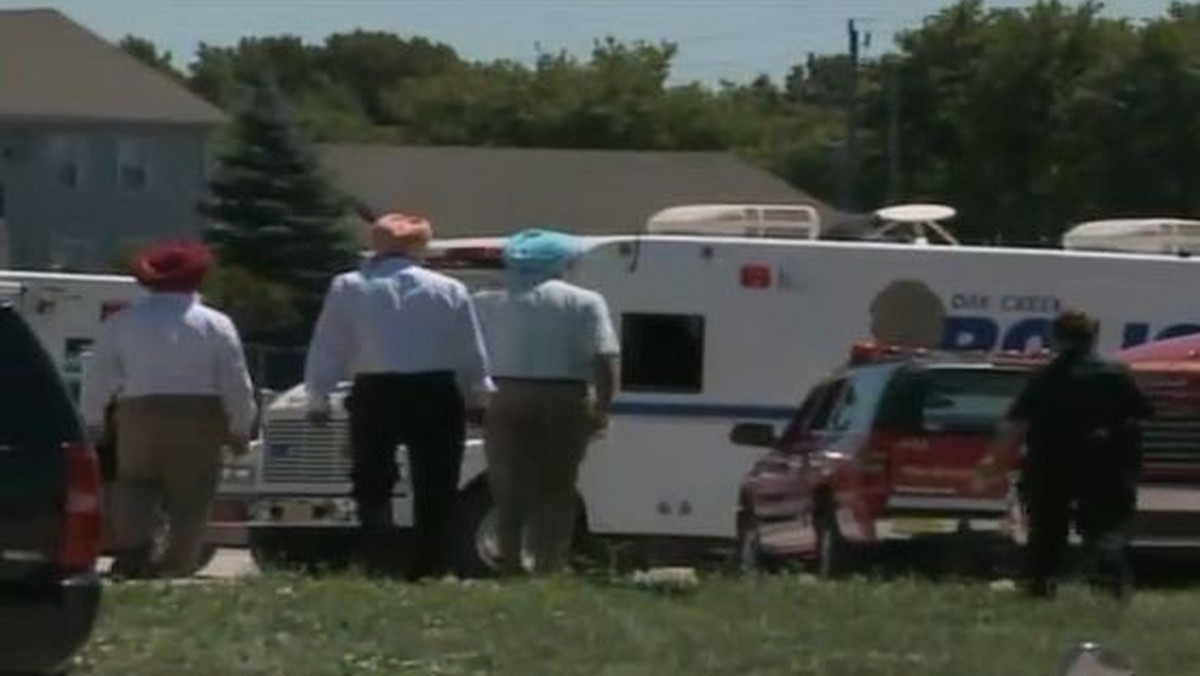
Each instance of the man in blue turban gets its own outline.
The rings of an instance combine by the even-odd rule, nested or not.
[[[590,437],[607,426],[607,412],[617,382],[619,346],[605,299],[597,293],[566,282],[563,278],[586,250],[581,240],[567,234],[543,229],[528,229],[511,237],[505,247],[506,288],[477,295],[476,303],[497,389],[491,397],[485,423],[485,439],[491,491],[497,511],[502,574],[514,575],[523,571],[522,536],[527,530],[536,573],[555,573],[565,567],[570,550],[576,511],[575,485]]]

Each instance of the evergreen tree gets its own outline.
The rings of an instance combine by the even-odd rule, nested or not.
[[[320,171],[313,149],[301,136],[273,80],[260,72],[244,75],[241,105],[237,107],[229,135],[227,150],[219,155],[219,165],[209,185],[210,194],[200,208],[210,221],[205,238],[214,249],[222,265],[241,269],[288,290],[301,324],[289,332],[295,340],[304,340],[319,309],[322,296],[331,277],[354,262],[354,246],[346,224],[347,200],[329,184]]]

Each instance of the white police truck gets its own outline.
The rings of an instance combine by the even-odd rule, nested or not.
[[[669,232],[586,238],[586,253],[571,273],[572,280],[605,294],[617,324],[623,350],[620,386],[609,431],[592,445],[582,468],[579,492],[581,542],[604,542],[615,552],[642,553],[661,563],[731,553],[736,535],[735,513],[739,482],[756,456],[730,443],[729,432],[737,422],[787,423],[808,387],[844,359],[850,345],[861,340],[962,350],[1033,350],[1045,346],[1052,317],[1066,307],[1086,310],[1100,319],[1102,349],[1113,350],[1163,337],[1200,332],[1200,312],[1192,292],[1200,263],[1185,256],[960,246],[936,223],[954,212],[944,208],[919,205],[888,210],[884,230],[909,229],[892,242],[822,241],[805,228],[754,230],[760,217],[737,217],[737,206],[692,210],[694,220],[724,220],[728,234],[715,233],[706,223],[691,230],[672,222]],[[311,562],[342,557],[357,519],[348,496],[345,413],[338,406],[333,425],[316,429],[305,422],[305,392],[300,386],[283,394],[266,410],[262,453],[255,471],[250,527],[251,545],[263,562],[289,558]],[[461,517],[456,529],[460,571],[471,574],[489,571],[496,551],[481,442],[474,438],[463,463]],[[480,289],[500,283],[503,273],[502,240],[479,239],[437,242],[428,263]],[[393,496],[396,524],[411,523],[410,487],[402,477]]]

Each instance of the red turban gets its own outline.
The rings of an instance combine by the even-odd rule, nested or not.
[[[210,251],[202,244],[195,242],[178,242],[154,246],[142,252],[137,258],[134,265],[134,273],[139,283],[153,291],[172,293],[191,293],[199,289],[213,261]]]

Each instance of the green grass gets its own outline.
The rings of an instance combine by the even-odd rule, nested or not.
[[[1187,592],[1146,592],[1125,609],[1073,589],[1054,603],[1036,603],[980,585],[932,585],[916,582],[827,584],[794,577],[752,581],[710,579],[693,592],[670,595],[617,584],[568,579],[533,583],[440,583],[416,586],[346,577],[316,579],[270,575],[236,584],[180,586],[125,585],[109,589],[104,616],[77,673],[101,676],[237,676],[301,676],[366,674],[671,676],[675,675],[1030,676],[1054,674],[1065,651],[1077,641],[1095,639],[1134,655],[1141,676],[1200,675],[1200,595]]]

